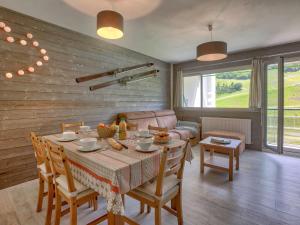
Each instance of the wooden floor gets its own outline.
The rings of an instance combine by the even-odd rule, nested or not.
[[[185,225],[254,225],[285,225],[287,224],[300,225],[300,159],[291,157],[253,151],[247,151],[242,154],[240,165],[240,171],[234,173],[234,181],[229,183],[227,180],[227,175],[205,168],[205,172],[202,177],[199,172],[199,155],[198,146],[194,150],[196,158],[191,165],[187,162],[185,173],[184,182],[183,205]],[[44,221],[44,211],[36,214],[35,210],[37,187],[37,181],[35,180],[0,191],[0,225],[43,225]],[[149,215],[148,214],[138,215],[139,207],[137,202],[126,197],[126,214],[132,217],[142,225],[153,224],[153,213]],[[82,206],[78,216],[79,224],[85,224],[94,218],[105,212],[105,203],[103,199],[99,201],[100,209],[98,212],[93,212],[86,206]],[[163,225],[170,225],[177,224],[176,218],[166,212],[163,212]],[[68,224],[68,214],[63,219],[61,224]]]

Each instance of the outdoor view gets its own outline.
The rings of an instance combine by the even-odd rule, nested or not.
[[[227,72],[223,72],[205,75],[202,76],[202,102],[202,106],[205,107],[230,108],[248,108],[249,103],[249,91],[251,71],[250,68],[246,70],[238,70]],[[193,76],[191,77],[184,77],[184,97],[183,102],[186,107],[201,107],[201,76]]]
[[[300,61],[295,61],[293,62],[288,62],[284,64],[284,141],[284,147],[300,147]],[[273,64],[268,66],[267,102],[268,106],[267,133],[267,143],[273,145],[277,145],[277,131],[278,109],[278,64]]]

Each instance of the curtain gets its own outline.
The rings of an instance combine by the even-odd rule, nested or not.
[[[180,67],[178,70],[177,68],[176,74],[176,78],[175,76],[176,82],[174,93],[174,107],[182,107],[182,102],[183,96],[182,89],[183,81],[182,74],[182,70]]]
[[[263,73],[263,64],[261,59],[253,59],[252,62],[252,69],[250,85],[249,108],[261,108],[262,96],[262,89],[261,80]]]

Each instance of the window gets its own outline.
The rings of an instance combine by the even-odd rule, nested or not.
[[[186,107],[227,108],[249,108],[249,89],[250,85],[251,69],[234,69],[233,70],[210,73],[193,76],[185,76],[183,80],[183,106]]]

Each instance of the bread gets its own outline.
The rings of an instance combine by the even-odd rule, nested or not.
[[[108,138],[107,140],[108,142],[114,149],[118,150],[122,150],[123,148],[124,147],[112,138]]]

